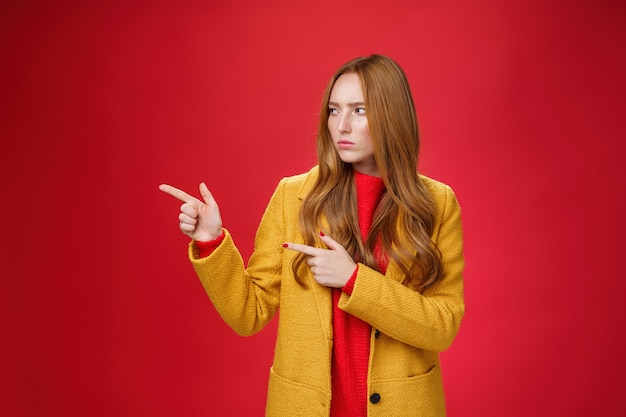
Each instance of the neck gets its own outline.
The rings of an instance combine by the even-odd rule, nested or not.
[[[382,177],[379,170],[375,166],[371,167],[358,167],[353,164],[353,172],[369,176],[380,178]]]

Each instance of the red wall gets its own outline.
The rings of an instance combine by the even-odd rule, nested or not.
[[[0,8],[0,96],[2,227],[0,309],[0,376],[0,414],[10,416],[173,416],[262,415],[276,323],[256,336],[241,339],[219,319],[186,259],[186,238],[177,230],[177,202],[159,192],[156,185],[166,181],[193,192],[204,179],[220,203],[226,224],[247,257],[264,206],[280,177],[307,170],[314,162],[316,120],[325,83],[337,66],[358,55],[383,52],[404,66],[414,91],[423,137],[422,171],[453,186],[462,205],[466,236],[466,317],[454,346],[442,355],[450,416],[609,416],[626,414],[621,388],[626,364],[621,346],[626,282],[623,265],[625,224],[624,141],[626,9],[619,1],[397,1],[344,3],[275,1],[191,2],[49,3],[6,1]]]

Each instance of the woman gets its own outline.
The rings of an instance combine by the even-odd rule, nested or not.
[[[419,139],[414,104],[406,76],[400,67],[386,56],[374,55],[347,62],[330,80],[323,101],[317,142],[318,164],[307,173],[281,180],[268,205],[257,232],[254,251],[246,267],[228,231],[223,228],[218,206],[204,183],[200,185],[202,201],[166,184],[159,188],[184,202],[179,217],[181,231],[191,238],[188,255],[203,285],[221,317],[239,334],[249,335],[261,330],[281,307],[274,361],[270,374],[266,416],[445,416],[445,404],[438,353],[451,345],[464,314],[462,232],[459,204],[449,186],[417,174]]]

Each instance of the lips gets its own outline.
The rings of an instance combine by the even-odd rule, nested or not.
[[[354,143],[350,141],[346,140],[341,140],[337,142],[337,146],[343,149],[348,148],[354,145]]]

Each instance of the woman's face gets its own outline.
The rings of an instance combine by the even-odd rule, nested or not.
[[[360,78],[356,73],[347,73],[340,76],[336,81],[331,91],[329,106],[328,127],[336,150],[342,161],[352,164],[355,170],[362,173],[375,176],[380,176],[374,160],[374,151],[369,129]]]

